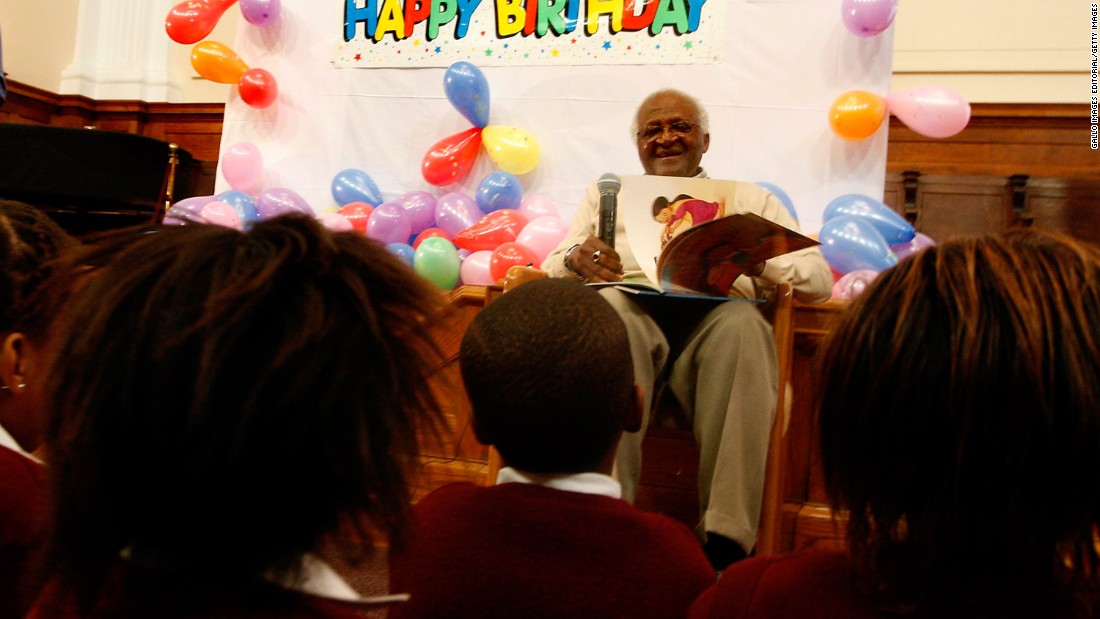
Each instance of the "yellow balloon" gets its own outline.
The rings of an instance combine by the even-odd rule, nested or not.
[[[886,114],[886,103],[884,97],[865,91],[854,90],[843,93],[835,100],[830,109],[830,124],[834,132],[841,138],[852,141],[862,140],[874,134],[881,124]]]
[[[528,132],[516,127],[489,125],[482,130],[482,141],[492,161],[503,171],[518,175],[526,174],[534,169],[538,163],[540,154],[538,143]]]
[[[241,77],[249,68],[233,50],[224,44],[214,41],[203,41],[193,46],[191,54],[191,64],[198,74],[204,78],[218,83],[233,84],[238,83]]]

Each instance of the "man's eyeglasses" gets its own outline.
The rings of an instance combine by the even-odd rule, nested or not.
[[[649,141],[653,140],[664,134],[666,130],[675,137],[681,137],[689,135],[697,125],[684,120],[677,120],[669,123],[653,123],[646,125],[638,131],[637,135],[644,140]]]

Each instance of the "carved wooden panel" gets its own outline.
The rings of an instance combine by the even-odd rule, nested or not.
[[[1024,207],[1021,213],[1021,224],[1066,233],[1090,242],[1100,244],[1100,180],[1031,179],[1026,184]]]
[[[1002,177],[922,175],[919,180],[917,195],[915,227],[921,232],[938,241],[957,235],[995,233],[1003,231],[1013,222],[1012,204],[1008,186],[1008,178]]]

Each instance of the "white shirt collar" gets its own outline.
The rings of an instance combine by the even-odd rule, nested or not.
[[[526,483],[566,491],[605,496],[611,498],[620,499],[622,495],[621,484],[610,476],[601,473],[591,472],[572,474],[546,475],[527,472],[510,467],[504,467],[498,473],[496,484],[513,483]]]
[[[311,553],[302,555],[300,577],[290,580],[282,580],[268,577],[275,583],[287,589],[319,597],[351,602],[363,602],[383,604],[395,602],[403,602],[409,600],[409,594],[396,594],[379,596],[361,597],[332,567],[319,557]]]
[[[0,424],[0,446],[5,447],[30,459],[36,462],[40,462],[40,460],[31,454],[25,451],[3,426],[4,425]]]

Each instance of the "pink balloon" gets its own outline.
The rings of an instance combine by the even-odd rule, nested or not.
[[[566,236],[568,232],[568,226],[561,218],[554,216],[543,216],[530,221],[521,231],[516,238],[517,242],[531,249],[537,259],[536,268],[546,257]]]
[[[227,203],[215,200],[203,206],[199,214],[207,223],[232,228],[238,230],[244,229],[242,223],[235,209]]]
[[[544,195],[534,194],[530,194],[522,199],[518,210],[530,220],[536,219],[540,217],[549,216],[559,217],[558,209],[552,198]]]
[[[268,26],[278,19],[281,11],[281,5],[280,0],[240,0],[239,7],[245,20],[254,25],[264,27]]]
[[[471,253],[463,259],[460,269],[460,275],[462,283],[468,285],[480,285],[485,286],[492,285],[496,282],[492,277],[490,271],[490,264],[493,252],[489,250],[479,250]]]
[[[371,238],[383,243],[406,243],[411,233],[411,228],[404,209],[400,204],[390,201],[375,207],[370,216],[368,222],[366,235]]]
[[[483,215],[473,198],[459,192],[453,192],[441,196],[436,202],[434,212],[435,224],[452,236],[476,223]]]
[[[400,203],[405,210],[411,225],[412,233],[417,234],[435,225],[435,209],[437,201],[431,194],[423,191],[410,191],[397,197],[394,201]]]
[[[868,37],[876,35],[887,29],[894,19],[898,8],[898,0],[842,0],[842,19],[847,29],[858,36]]]
[[[232,188],[254,195],[258,192],[262,184],[263,164],[262,155],[257,146],[248,142],[241,142],[228,147],[222,155],[222,175]]]
[[[892,244],[890,247],[898,257],[899,262],[928,247],[934,246],[935,242],[925,234],[917,232],[912,240],[904,243]]]
[[[847,273],[835,282],[832,289],[832,298],[837,299],[851,300],[862,294],[865,289],[871,284],[878,275],[878,271],[866,269],[859,269]]]
[[[957,91],[945,87],[930,86],[917,87],[891,93],[886,97],[887,109],[912,130],[927,137],[936,138],[946,138],[958,134],[967,126],[971,116],[971,106]]]
[[[317,219],[328,229],[335,232],[347,232],[354,231],[354,227],[351,221],[343,215],[337,212],[325,212],[317,215]]]

